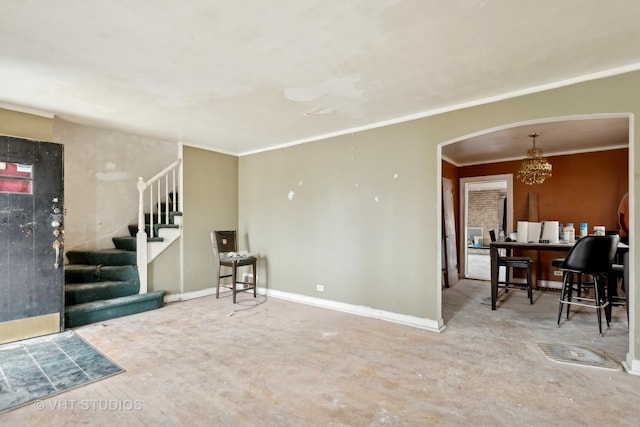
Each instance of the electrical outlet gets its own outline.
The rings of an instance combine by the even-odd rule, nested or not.
[[[558,270],[554,271],[554,276],[562,276],[562,271]]]
[[[324,292],[324,286],[319,284],[316,285],[316,290],[319,292]]]

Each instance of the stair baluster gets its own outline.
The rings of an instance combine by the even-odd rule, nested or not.
[[[147,249],[147,242],[148,236],[146,232],[145,215],[144,192],[149,190],[149,208],[150,214],[149,229],[149,233],[152,238],[157,237],[157,233],[158,227],[156,227],[155,215],[157,215],[157,226],[170,224],[170,204],[174,212],[181,210],[176,195],[179,189],[178,183],[176,179],[176,172],[182,163],[180,158],[152,178],[145,182],[143,177],[139,177],[137,188],[139,192],[138,225],[138,230],[136,235],[137,257],[137,262],[140,279],[140,293],[146,293],[148,288],[147,277],[147,267],[149,260],[149,255]],[[165,211],[163,216],[161,198],[162,192],[163,182],[164,180]],[[157,195],[157,199],[154,207],[154,190]],[[172,181],[169,180],[169,175],[172,175]]]

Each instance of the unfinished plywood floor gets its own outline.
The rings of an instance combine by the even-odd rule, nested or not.
[[[640,407],[640,378],[623,372],[559,364],[546,358],[537,345],[540,340],[585,345],[601,349],[616,360],[623,360],[627,350],[627,326],[624,311],[616,307],[612,328],[599,338],[593,312],[578,313],[559,328],[555,327],[557,292],[536,292],[534,306],[530,306],[524,292],[515,292],[494,312],[480,301],[489,294],[488,282],[464,280],[444,292],[444,317],[448,328],[440,334],[381,321],[270,298],[255,308],[229,316],[233,308],[229,296],[218,300],[212,297],[170,304],[155,311],[76,328],[76,332],[126,369],[125,373],[1,415],[0,424],[56,426],[82,425],[181,426],[324,426],[539,425],[583,426],[595,423],[636,426]]]

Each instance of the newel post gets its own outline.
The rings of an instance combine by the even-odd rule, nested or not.
[[[136,236],[136,245],[137,263],[140,285],[140,294],[147,293],[148,284],[147,283],[147,262],[148,258],[147,249],[147,234],[145,228],[144,205],[144,192],[148,185],[144,181],[143,177],[139,177],[137,188],[139,192],[138,223],[138,230]]]

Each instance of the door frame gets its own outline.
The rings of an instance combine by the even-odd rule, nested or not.
[[[459,262],[460,268],[460,273],[463,278],[467,278],[467,258],[468,254],[467,241],[468,205],[469,184],[475,184],[485,182],[506,181],[507,188],[506,191],[507,194],[506,223],[507,230],[503,230],[507,236],[509,231],[513,229],[513,174],[500,174],[498,175],[493,175],[470,177],[460,178],[459,183],[460,189],[459,193],[460,201],[460,222],[459,226],[460,234],[459,238],[460,256]]]

